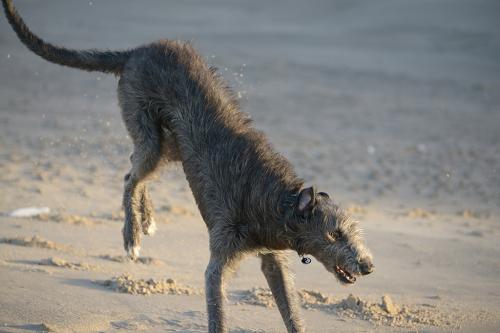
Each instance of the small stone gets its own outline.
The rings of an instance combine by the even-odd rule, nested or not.
[[[398,310],[396,306],[388,295],[384,295],[383,297],[382,295],[382,309],[386,311],[388,313],[393,315],[398,313]]]

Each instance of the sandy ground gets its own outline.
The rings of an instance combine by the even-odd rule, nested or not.
[[[351,287],[342,287],[315,261],[306,267],[291,253],[309,332],[385,332],[500,331],[500,27],[498,21],[500,6],[496,1],[278,1],[218,2],[169,1],[19,1],[15,3],[33,30],[48,40],[72,47],[127,48],[160,38],[188,39],[222,72],[241,97],[243,109],[254,118],[256,126],[264,130],[276,148],[293,162],[299,174],[308,182],[329,193],[360,220],[375,258],[376,272]],[[123,259],[120,206],[123,175],[128,171],[129,141],[120,118],[116,100],[116,77],[64,68],[44,62],[21,45],[2,16],[0,20],[0,310],[0,332],[28,332],[50,330],[61,332],[202,332],[207,330],[202,278],[208,257],[206,232],[180,167],[169,168],[151,186],[159,224],[157,236],[143,239],[143,262],[133,263]],[[228,315],[232,332],[284,332],[284,326],[267,290],[255,257],[244,262],[228,288]],[[33,218],[14,218],[7,215],[14,209],[33,206],[50,207],[50,214]]]

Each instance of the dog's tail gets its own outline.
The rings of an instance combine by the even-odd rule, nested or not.
[[[61,65],[80,69],[88,71],[98,71],[108,73],[112,73],[117,75],[121,73],[127,61],[132,53],[132,50],[124,51],[113,51],[85,50],[73,50],[51,44],[46,42],[31,32],[17,12],[11,0],[2,0],[2,2],[7,19],[21,41],[33,52],[43,58],[51,62]]]

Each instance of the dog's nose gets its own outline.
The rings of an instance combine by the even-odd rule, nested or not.
[[[363,275],[367,275],[373,272],[374,270],[374,265],[371,263],[362,262],[361,264],[360,262],[360,273]]]

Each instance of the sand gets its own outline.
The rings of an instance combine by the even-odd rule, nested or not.
[[[340,300],[330,295],[325,295],[318,291],[302,289],[297,294],[303,309],[324,311],[342,318],[358,319],[367,321],[376,326],[385,326],[408,329],[419,330],[429,327],[439,328],[445,330],[456,330],[461,328],[463,324],[471,320],[480,320],[484,323],[494,323],[498,318],[498,313],[490,313],[486,311],[475,311],[471,313],[451,312],[443,312],[438,305],[428,303],[412,305],[396,304],[389,295],[382,295],[380,303],[373,303],[362,299],[350,293],[346,298]],[[255,288],[237,293],[234,297],[239,304],[247,304],[272,308],[276,307],[271,291],[266,288],[253,287]]]
[[[302,265],[297,254],[289,253],[304,316],[309,332],[500,332],[500,131],[500,51],[499,4],[495,1],[313,1],[234,2],[100,1],[14,1],[32,29],[54,43],[80,48],[129,48],[160,38],[190,39],[211,64],[218,67],[238,95],[243,109],[253,118],[255,126],[265,132],[276,149],[289,158],[308,185],[314,184],[360,220],[367,243],[374,255],[375,272],[348,287],[341,286],[313,257],[311,265]],[[123,177],[129,170],[130,142],[122,123],[116,97],[116,77],[52,66],[32,54],[19,42],[2,15],[0,19],[0,273],[0,332],[54,331],[59,332],[207,332],[203,274],[209,259],[207,233],[180,166],[170,166],[149,185],[159,229],[154,237],[144,237],[140,260],[133,262],[126,258],[122,242],[123,213],[121,209]],[[283,325],[256,258],[248,258],[229,282],[227,290],[228,320],[231,332],[284,332]],[[49,207],[50,213],[32,218],[11,218],[8,213],[26,207]],[[186,294],[177,290],[200,291]],[[105,287],[95,281],[108,281]]]

